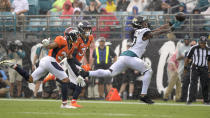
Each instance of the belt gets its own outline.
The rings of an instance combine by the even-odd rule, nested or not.
[[[191,66],[198,68],[209,68],[206,66],[198,66],[194,64]]]

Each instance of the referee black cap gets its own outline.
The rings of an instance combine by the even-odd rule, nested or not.
[[[201,36],[199,40],[199,41],[203,42],[207,42],[207,38],[205,36]]]

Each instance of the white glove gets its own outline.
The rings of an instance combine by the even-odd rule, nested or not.
[[[47,47],[50,43],[50,38],[42,40],[42,43],[44,47]]]
[[[78,86],[83,87],[87,86],[86,85],[86,84],[83,77],[79,75],[80,76],[78,76],[76,81]]]

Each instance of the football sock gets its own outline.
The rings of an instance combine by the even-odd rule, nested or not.
[[[63,81],[61,89],[62,95],[62,101],[67,101],[67,98],[68,86],[69,83],[64,83]]]
[[[147,94],[147,91],[151,80],[152,74],[153,73],[152,70],[149,70],[145,72],[144,75],[143,79],[142,80],[143,84],[141,94]]]
[[[29,73],[24,70],[19,66],[18,65],[15,69],[19,74],[25,78],[25,80],[29,81],[27,80],[29,80],[29,75],[30,77]]]
[[[75,104],[77,100],[76,99],[72,99],[71,103],[73,104],[74,102]]]
[[[77,85],[73,94],[73,99],[78,99],[78,97],[80,94],[82,90],[82,87],[78,86]]]

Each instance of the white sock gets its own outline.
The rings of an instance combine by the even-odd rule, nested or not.
[[[131,93],[129,93],[129,96],[132,97],[134,95]]]
[[[111,71],[109,70],[100,69],[93,71],[89,71],[89,76],[94,77],[110,77],[111,75]]]
[[[143,84],[141,94],[147,94],[148,87],[149,87],[152,75],[153,71],[152,73],[152,70],[147,70],[149,71],[145,72],[144,76],[142,82],[143,80]]]

